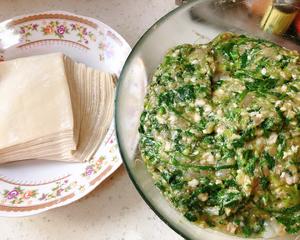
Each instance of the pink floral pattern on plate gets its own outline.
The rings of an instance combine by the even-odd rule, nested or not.
[[[36,190],[26,190],[23,188],[19,186],[17,187],[15,187],[9,191],[10,190],[4,190],[2,195],[4,199],[8,200],[7,201],[3,201],[2,199],[2,203],[18,204],[23,203],[25,202],[23,201],[28,201],[32,199],[32,198],[36,198],[38,191]]]
[[[31,38],[34,32],[39,33],[43,33],[44,37],[48,37],[61,39],[65,39],[71,41],[77,40],[76,42],[89,46],[91,42],[97,42],[97,36],[98,40],[99,60],[102,62],[109,59],[113,58],[115,56],[117,47],[122,42],[110,29],[105,32],[101,30],[97,31],[91,27],[85,25],[81,23],[63,20],[44,20],[44,21],[37,23],[24,24],[19,26],[19,33],[21,36],[22,42],[29,43],[33,41]]]
[[[83,178],[84,177],[88,177],[96,173],[102,168],[102,164],[105,159],[104,155],[103,157],[102,155],[98,160],[92,162],[88,165],[86,166],[85,170],[86,171],[82,173]]]
[[[61,39],[65,37],[64,36],[65,34],[69,34],[69,28],[66,23],[67,22],[60,23],[62,22],[56,21],[51,21],[50,23],[46,24],[47,25],[41,27],[41,31],[45,34],[43,35],[52,35],[56,36]]]
[[[68,179],[62,181],[56,182],[56,185],[54,185],[50,192],[41,193],[38,199],[40,201],[46,201],[50,200],[55,199],[61,196],[65,193],[66,193],[70,192],[73,188],[77,187],[77,181],[73,181],[70,184]]]
[[[72,23],[71,26],[71,30],[76,32],[79,38],[78,42],[82,42],[86,44],[90,43],[89,42],[89,40],[94,41],[96,41],[96,38],[93,32],[88,30],[87,27],[81,25],[77,23],[76,24]]]
[[[22,37],[22,40],[26,42],[30,42],[29,37],[32,36],[32,32],[37,31],[38,31],[38,27],[39,25],[35,23],[30,23],[32,24],[26,24],[22,26],[20,26],[19,33]]]

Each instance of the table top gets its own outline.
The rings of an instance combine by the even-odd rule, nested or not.
[[[58,240],[63,239],[116,240],[146,240],[151,239],[178,240],[182,238],[160,220],[141,198],[131,182],[123,166],[122,166],[107,180],[99,186],[90,194],[84,198],[70,205],[49,211],[35,216],[23,218],[0,218],[1,234],[0,239],[13,240],[17,239],[20,240],[26,239],[35,240],[53,239]],[[132,46],[147,29],[157,20],[162,16],[171,10],[176,7],[174,0],[86,0],[77,1],[71,0],[11,0],[11,1],[0,1],[0,21],[19,15],[47,10],[63,10],[95,18],[109,25],[121,34],[128,42]]]

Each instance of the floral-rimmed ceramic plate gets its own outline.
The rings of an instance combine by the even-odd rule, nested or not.
[[[79,62],[98,69],[119,74],[126,59],[131,49],[125,40],[115,31],[98,20],[60,11],[52,11],[16,17],[0,23],[0,62],[19,57],[55,52],[62,52]],[[103,142],[95,154],[92,160],[86,163],[70,163],[34,160],[6,164],[0,166],[0,216],[25,216],[35,214],[73,202],[86,195],[102,182],[120,166],[122,162],[120,157],[115,135],[114,123],[112,123]]]

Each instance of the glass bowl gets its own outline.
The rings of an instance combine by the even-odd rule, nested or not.
[[[191,1],[174,10],[162,18],[149,29],[141,38],[133,49],[127,60],[120,76],[117,90],[116,103],[116,126],[119,145],[122,157],[130,177],[135,186],[145,201],[162,220],[178,233],[187,239],[212,239],[216,240],[233,239],[240,239],[238,238],[208,229],[203,229],[196,225],[188,221],[177,211],[168,202],[154,185],[151,175],[148,173],[144,164],[141,160],[137,148],[139,139],[138,128],[140,115],[143,109],[143,104],[147,86],[156,67],[158,66],[167,50],[176,45],[186,43],[206,43],[220,33],[226,31],[230,31],[238,33],[244,33],[253,35],[271,40],[289,48],[299,50],[299,46],[294,42],[286,38],[273,36],[260,30],[259,25],[260,18],[250,15],[243,1],[225,1],[204,0],[200,1]],[[283,239],[283,238],[273,238],[274,233],[270,232],[265,237],[276,239]],[[286,239],[295,239],[296,236],[284,237]]]

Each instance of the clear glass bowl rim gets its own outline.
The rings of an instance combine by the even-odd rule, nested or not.
[[[118,112],[119,92],[121,83],[129,68],[132,60],[144,41],[155,29],[166,21],[167,21],[169,17],[183,10],[192,6],[197,3],[205,1],[206,0],[192,0],[174,9],[162,17],[153,24],[140,38],[136,43],[126,60],[120,75],[117,86],[116,90],[115,107],[115,121],[117,140],[119,147],[121,156],[126,169],[129,176],[132,182],[139,193],[143,199],[147,204],[163,222],[167,224],[171,228],[185,239],[191,239],[178,229],[172,224],[163,216],[160,213],[156,208],[147,198],[143,192],[140,188],[138,184],[134,179],[132,171],[127,163],[127,160],[125,156],[123,147],[120,141],[119,130],[121,122],[119,124]]]

